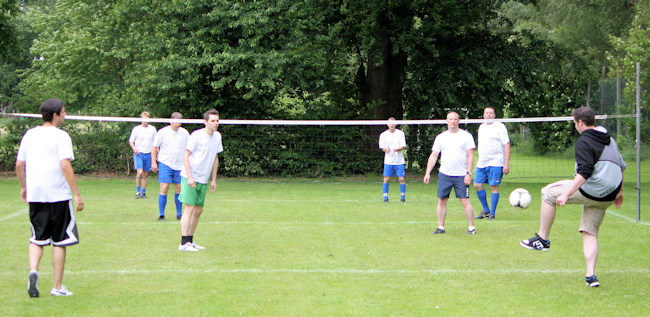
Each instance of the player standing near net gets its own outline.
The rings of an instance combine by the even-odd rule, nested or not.
[[[155,127],[149,125],[146,119],[150,118],[149,112],[145,111],[141,113],[141,118],[145,119],[141,124],[133,128],[129,140],[129,144],[133,152],[134,164],[134,168],[136,171],[136,193],[135,198],[138,199],[142,198],[147,200],[146,189],[148,179],[148,175],[151,170],[151,152],[152,146],[156,133]]]
[[[405,180],[405,160],[403,151],[406,147],[406,143],[405,134],[401,130],[396,128],[397,124],[392,123],[387,124],[388,129],[380,134],[379,143],[379,147],[385,154],[384,158],[383,185],[383,196],[385,204],[389,202],[388,194],[389,190],[389,182],[392,176],[396,175],[400,183],[400,196],[401,202],[405,202],[406,185]],[[390,117],[387,121],[395,121],[395,117]]]
[[[499,191],[499,185],[504,174],[508,174],[510,170],[509,162],[510,162],[511,147],[507,129],[503,123],[499,122],[485,122],[480,125],[478,132],[478,160],[476,166],[474,178],[474,186],[477,195],[482,205],[483,211],[474,219],[483,219],[494,220],[496,210],[500,196]],[[486,107],[484,110],[484,119],[495,119],[496,115],[493,107]],[[486,191],[482,185],[487,182],[491,189],[491,209],[488,205]]]
[[[165,221],[165,209],[167,202],[167,195],[170,185],[173,184],[175,194],[174,197],[177,219],[180,220],[182,213],[182,204],[179,198],[181,187],[181,180],[180,171],[183,166],[183,157],[189,134],[187,130],[181,127],[181,123],[172,121],[169,126],[160,129],[155,137],[151,151],[152,155],[152,171],[158,174],[160,189],[158,200],[159,206],[159,221]],[[182,115],[179,111],[171,114],[171,119],[182,119]]]
[[[73,192],[78,212],[84,209],[84,203],[79,192],[71,162],[74,158],[73,148],[70,136],[58,127],[64,123],[66,113],[64,103],[56,98],[42,102],[39,109],[45,124],[27,131],[21,140],[16,161],[16,174],[21,187],[21,198],[28,204],[32,233],[29,248],[29,259],[30,273],[28,279],[28,294],[32,297],[39,297],[39,281],[38,270],[44,246],[53,244],[52,260],[54,277],[54,286],[51,290],[52,296],[69,296],[73,294],[62,284],[66,255],[66,247],[79,243],[72,199]]]
[[[596,287],[600,285],[595,273],[595,268],[599,250],[598,233],[604,217],[606,210],[612,203],[619,209],[623,201],[623,181],[626,164],[621,155],[614,140],[603,126],[595,127],[595,113],[591,108],[583,107],[574,110],[572,114],[574,121],[575,128],[581,135],[575,143],[576,175],[573,180],[565,180],[549,184],[541,190],[542,196],[539,233],[534,237],[520,242],[521,246],[532,250],[549,251],[550,247],[549,235],[556,213],[556,205],[575,204],[583,205],[579,230],[582,234],[583,240],[583,249],[586,265],[586,284],[591,287]]]
[[[472,177],[471,168],[473,167],[475,143],[472,135],[468,132],[459,128],[460,119],[458,113],[452,111],[447,115],[446,119],[448,130],[437,135],[433,143],[432,152],[429,156],[425,175],[423,180],[425,184],[429,184],[430,174],[436,164],[439,153],[441,156],[441,163],[438,176],[438,197],[437,214],[439,226],[433,234],[445,234],[445,229],[444,225],[447,212],[447,203],[449,199],[452,187],[454,188],[456,197],[459,198],[464,210],[465,215],[468,221],[468,230],[467,234],[475,234],[473,208],[469,200],[469,186],[472,181]]]
[[[181,230],[182,238],[179,251],[197,251],[205,248],[194,243],[193,236],[203,209],[207,188],[207,183],[211,178],[210,193],[214,192],[217,186],[216,181],[219,163],[218,153],[223,151],[221,134],[217,131],[219,124],[219,111],[212,109],[204,113],[204,120],[205,128],[194,131],[189,138],[184,153],[183,160],[184,164],[181,173],[181,188],[180,201],[185,203],[185,210],[182,214],[181,221]]]

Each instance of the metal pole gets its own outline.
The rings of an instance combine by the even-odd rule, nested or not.
[[[618,66],[617,69],[616,93],[616,114],[619,115],[621,114],[621,85],[620,70],[620,66]],[[616,118],[616,127],[617,135],[616,133],[617,139],[621,134],[621,122],[620,118]]]
[[[601,89],[601,105],[600,114],[605,114],[604,108],[605,98],[605,83],[606,71],[606,67],[607,66],[603,65],[602,70]]]
[[[641,221],[641,63],[636,63],[636,221]]]

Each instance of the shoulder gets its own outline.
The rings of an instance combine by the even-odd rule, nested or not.
[[[189,134],[188,130],[182,127],[179,127],[180,134],[181,133],[186,135],[190,135]]]

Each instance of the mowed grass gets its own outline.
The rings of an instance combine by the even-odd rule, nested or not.
[[[166,222],[158,222],[157,181],[151,180],[148,189],[149,200],[134,200],[134,180],[79,177],[79,183],[87,209],[77,213],[81,243],[69,248],[64,283],[75,295],[60,299],[48,295],[52,286],[51,247],[47,247],[40,268],[41,298],[29,298],[26,291],[29,228],[27,206],[20,200],[18,182],[13,178],[0,179],[0,236],[5,247],[0,256],[3,291],[0,295],[0,311],[5,316],[101,315],[124,316],[208,316],[235,315],[297,316],[375,316],[392,315],[533,316],[646,315],[650,308],[650,269],[648,183],[642,185],[642,222],[636,222],[636,178],[628,172],[624,208],[609,210],[599,236],[601,251],[596,272],[603,286],[593,289],[585,286],[581,236],[578,232],[580,206],[560,207],[551,235],[551,252],[535,252],[519,247],[519,240],[531,237],[539,229],[539,191],[549,179],[506,179],[501,187],[502,194],[496,221],[476,221],[477,235],[466,235],[467,225],[458,200],[450,199],[445,235],[430,235],[436,229],[436,184],[424,185],[419,175],[408,179],[407,203],[400,204],[397,181],[391,182],[391,204],[382,203],[380,182],[293,182],[289,179],[276,182],[221,180],[215,193],[209,194],[194,240],[207,248],[197,253],[179,252],[180,228],[170,199]],[[507,201],[509,193],[520,186],[530,190],[534,205],[524,210],[510,207]],[[481,207],[472,188],[471,201],[477,214]]]

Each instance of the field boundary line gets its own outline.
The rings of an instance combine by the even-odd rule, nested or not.
[[[496,270],[492,269],[478,270],[447,269],[425,270],[407,270],[403,269],[389,270],[367,269],[355,269],[351,268],[343,269],[263,269],[251,268],[249,269],[211,269],[199,270],[195,269],[171,270],[98,270],[66,271],[66,275],[70,274],[75,275],[110,274],[126,275],[135,274],[152,274],[169,273],[180,274],[187,273],[191,274],[204,273],[209,274],[213,273],[220,274],[271,274],[278,273],[301,274],[341,274],[364,275],[399,274],[492,274],[566,274],[584,273],[584,269],[566,269],[546,270],[524,269],[508,269]],[[599,272],[612,274],[621,273],[646,274],[650,273],[650,269],[642,269],[609,270],[605,269],[599,269]],[[10,272],[4,271],[0,275],[21,275],[25,273]]]
[[[19,216],[25,213],[29,210],[29,208],[25,208],[18,211],[0,218],[0,222],[2,222]]]
[[[636,219],[608,210],[607,213],[617,217],[634,223],[643,225],[648,226],[650,225],[650,222],[641,221],[637,221]]]

